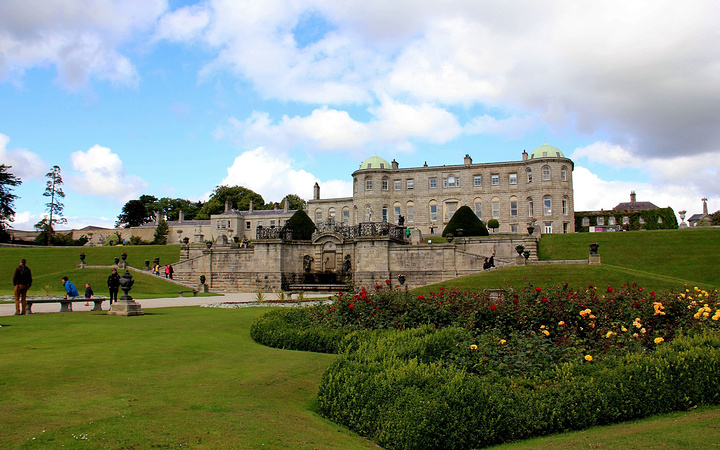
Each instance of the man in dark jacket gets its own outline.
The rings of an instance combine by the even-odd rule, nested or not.
[[[16,310],[15,315],[23,315],[27,314],[27,292],[32,284],[32,277],[31,270],[26,265],[26,260],[21,258],[20,265],[15,270],[13,275],[14,295]]]

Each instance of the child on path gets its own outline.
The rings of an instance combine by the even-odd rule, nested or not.
[[[85,297],[86,299],[90,299],[93,295],[94,294],[92,289],[89,283],[86,283],[85,288]],[[86,302],[85,306],[89,306],[89,302]]]

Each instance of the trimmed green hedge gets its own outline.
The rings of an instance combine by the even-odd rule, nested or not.
[[[374,440],[381,446],[394,449],[437,448],[476,448],[530,437],[612,423],[704,405],[720,403],[720,336],[717,332],[678,339],[649,354],[634,354],[597,363],[569,364],[531,378],[476,376],[432,360],[452,350],[457,329],[438,330],[425,327],[406,331],[387,331],[379,335],[363,334],[363,341],[353,344],[355,351],[346,353],[325,372],[319,391],[319,407],[324,416]]]
[[[624,229],[629,231],[639,230],[678,229],[678,224],[677,219],[674,211],[671,207],[647,210],[629,211],[602,210],[604,211],[575,211],[575,226],[576,232],[588,232],[590,226],[597,226],[597,217],[604,217],[604,226],[608,227],[608,217],[615,217],[615,225],[619,225]],[[583,226],[583,219],[588,217],[589,221],[589,226]],[[623,217],[628,217],[629,223],[623,224]],[[645,223],[640,223],[642,219]]]
[[[337,353],[340,342],[347,332],[339,329],[325,328],[314,326],[311,322],[308,308],[283,308],[270,311],[258,317],[250,327],[250,334],[252,339],[259,343],[270,347],[328,353]]]

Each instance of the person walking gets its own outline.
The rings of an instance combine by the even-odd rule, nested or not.
[[[168,270],[169,278],[172,279],[173,279],[173,277],[174,269],[172,265],[170,265],[172,264],[168,265]]]
[[[495,267],[495,253],[493,252],[489,260],[489,267]]]
[[[166,265],[164,269],[166,279],[169,278],[170,271],[169,266],[170,265]]]
[[[14,297],[16,311],[14,315],[27,315],[27,292],[32,284],[32,277],[31,270],[26,265],[26,259],[20,259],[20,265],[15,270],[13,275]]]
[[[109,297],[110,305],[112,305],[113,301],[118,302],[118,297],[117,297],[120,284],[120,277],[118,273],[116,268],[112,268],[111,273],[108,277],[107,281],[107,285],[109,290]]]
[[[68,277],[64,277],[61,279],[66,291],[66,299],[71,300],[79,296],[79,294],[76,287],[73,283],[69,281]],[[71,311],[73,310],[72,305],[72,301],[69,304],[69,310]]]

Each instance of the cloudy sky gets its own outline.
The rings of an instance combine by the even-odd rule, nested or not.
[[[124,203],[143,194],[201,200],[220,184],[242,185],[260,193],[267,201],[278,201],[290,192],[310,199],[314,182],[321,184],[323,198],[350,195],[351,174],[363,159],[376,154],[405,166],[460,164],[466,152],[477,162],[511,161],[545,143],[558,147],[575,162],[574,179],[576,210],[611,208],[637,191],[638,199],[692,213],[701,212],[701,197],[708,197],[710,212],[720,209],[720,7],[719,1],[566,1],[284,0],[212,0],[195,2],[178,0],[4,0],[0,2],[0,158],[24,183],[17,189],[15,229],[30,229],[43,215],[45,175],[54,164],[63,170],[67,227],[112,226]]]

